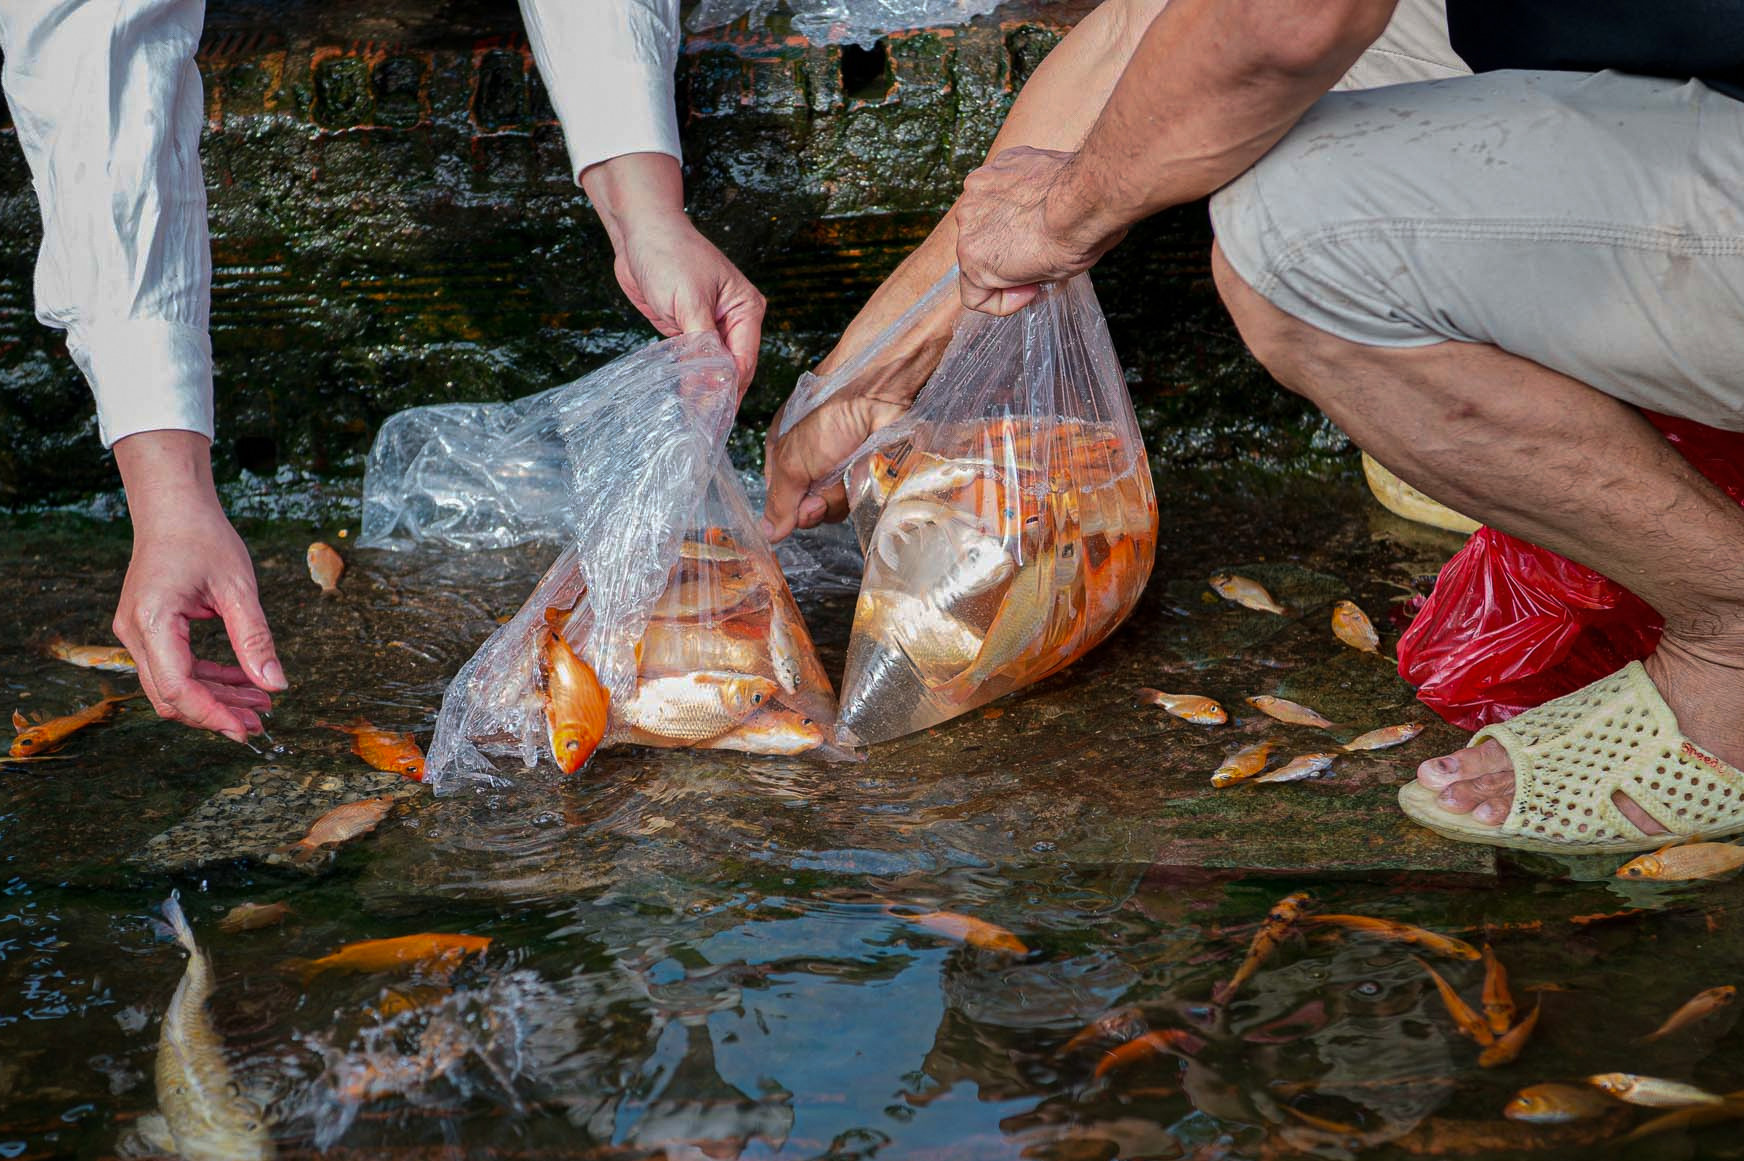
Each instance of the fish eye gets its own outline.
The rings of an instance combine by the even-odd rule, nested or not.
[[[22,737],[17,740],[16,745],[23,749],[28,749],[34,746],[36,742],[35,738],[26,737]]]
[[[814,724],[813,719],[808,717],[802,719],[802,725],[808,726]]]
[[[575,739],[569,739],[565,744],[565,749],[572,751],[579,748],[579,742]]]
[[[1369,997],[1380,995],[1383,990],[1382,986],[1376,981],[1369,980],[1360,982],[1352,988],[1353,992],[1360,996]]]
[[[761,704],[763,698],[763,694],[759,692],[752,694],[751,700],[753,705]]]

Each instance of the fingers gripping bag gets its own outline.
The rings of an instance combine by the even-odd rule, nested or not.
[[[1110,634],[1131,612],[1154,564],[1158,512],[1146,454],[1122,372],[1089,279],[1080,276],[1043,289],[1031,305],[1004,319],[964,311],[942,359],[908,411],[861,446],[845,472],[851,518],[867,560],[854,619],[838,717],[842,741],[880,742],[937,724],[1062,669]],[[863,357],[832,380],[801,384],[821,398],[802,400],[789,426],[868,360]],[[909,313],[918,318],[954,289],[954,272]]]
[[[439,792],[465,780],[497,781],[493,757],[514,755],[530,768],[545,759],[572,774],[601,746],[623,743],[833,756],[834,696],[794,602],[724,450],[737,399],[734,363],[714,335],[689,335],[652,345],[565,387],[539,395],[518,424],[500,434],[497,445],[508,459],[525,460],[528,447],[559,448],[566,546],[518,613],[489,637],[448,686],[427,761],[428,779]],[[487,447],[477,461],[494,468],[500,461]]]

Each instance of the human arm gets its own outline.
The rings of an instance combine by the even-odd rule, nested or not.
[[[685,213],[673,76],[680,41],[678,0],[520,0],[531,46],[564,130],[572,171],[590,198],[614,247],[614,272],[629,301],[664,335],[713,330],[719,333],[738,365],[741,395],[755,372],[764,304],[762,296],[725,255],[698,231]]]
[[[143,685],[159,714],[241,738],[260,728],[256,711],[271,704],[262,689],[283,687],[255,592],[252,565],[218,506],[207,455],[213,427],[209,330],[210,260],[198,147],[203,115],[200,80],[194,61],[204,9],[199,0],[125,0],[104,4],[41,0],[11,0],[0,9],[5,91],[40,201],[44,232],[35,278],[36,311],[42,323],[66,329],[69,351],[92,388],[102,442],[113,446],[134,518],[134,558],[115,621],[116,633],[135,655]],[[240,671],[194,660],[187,643],[186,612],[202,587],[230,594],[226,626],[256,688],[240,686]]]
[[[948,300],[881,352],[878,362],[782,437],[771,436],[767,447],[765,529],[774,539],[846,514],[841,485],[827,477],[870,434],[904,412],[936,366],[951,336],[960,308]],[[1167,0],[1107,0],[1082,20],[1039,65],[1020,92],[988,152],[989,159],[1019,144],[1054,149],[1074,149],[1091,128],[1127,62]],[[815,372],[825,377],[847,365],[940,280],[956,261],[958,209],[954,206],[868,300]]]
[[[1034,298],[1037,282],[1071,277],[1089,268],[1139,220],[1162,209],[1207,196],[1245,171],[1274,145],[1383,32],[1397,0],[1329,0],[1309,6],[1286,0],[1174,0],[1148,31],[1083,144],[1074,154],[1021,148],[1001,154],[969,177],[958,205],[958,251],[963,305],[995,314],[1010,314]]]

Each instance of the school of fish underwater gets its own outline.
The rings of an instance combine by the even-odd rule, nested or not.
[[[1743,885],[1701,854],[1549,859],[1449,841],[1409,823],[1394,799],[1419,762],[1463,743],[1396,675],[1397,636],[1462,538],[1392,516],[1350,475],[1331,479],[1170,470],[1155,477],[1128,463],[1108,470],[1108,501],[995,536],[1019,555],[978,556],[947,512],[967,480],[948,457],[905,468],[925,483],[882,490],[876,472],[853,495],[876,598],[775,579],[769,560],[708,521],[684,539],[668,590],[634,650],[637,692],[603,746],[606,693],[564,639],[583,594],[524,609],[552,550],[360,549],[355,504],[338,498],[320,519],[241,520],[291,685],[252,748],[156,720],[106,631],[128,552],[127,527],[64,514],[7,517],[0,673],[17,733],[0,776],[0,1158],[936,1158],[941,1159],[1744,1158]],[[424,761],[448,680],[506,622],[533,632],[543,760],[502,786],[466,781],[432,794]],[[901,688],[900,713],[838,707],[858,735],[831,733],[844,674],[870,668],[867,689]],[[959,586],[968,614],[939,620],[904,585]],[[1001,626],[1021,598],[1048,634],[1006,651]],[[923,583],[928,536],[956,566]],[[1082,476],[1093,431],[1067,457]]]

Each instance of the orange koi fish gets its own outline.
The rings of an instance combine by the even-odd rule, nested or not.
[[[128,651],[121,646],[97,645],[74,645],[56,636],[49,641],[47,648],[51,656],[80,667],[110,672],[136,672],[137,664]]]
[[[1495,1035],[1502,1036],[1513,1025],[1516,1009],[1508,984],[1508,973],[1487,943],[1482,952],[1485,969],[1482,997],[1482,1007],[1487,1025]]]
[[[1248,703],[1268,716],[1285,723],[1320,728],[1330,728],[1335,724],[1309,707],[1283,698],[1267,695],[1246,698]]]
[[[352,943],[329,955],[313,960],[289,960],[284,966],[300,974],[306,983],[326,972],[367,973],[414,968],[424,969],[437,974],[447,974],[470,958],[484,954],[492,942],[490,938],[450,933],[424,933],[405,936]]]
[[[323,597],[338,595],[338,583],[345,566],[343,559],[332,547],[318,540],[310,545],[306,553],[306,562],[311,579],[320,586]]]
[[[1247,578],[1225,572],[1213,575],[1209,580],[1209,586],[1220,596],[1250,609],[1282,615],[1287,614],[1287,609],[1279,604],[1263,586]]]
[[[1718,1012],[1730,1007],[1737,998],[1737,987],[1729,985],[1708,989],[1698,994],[1679,1008],[1656,1030],[1640,1039],[1640,1043],[1650,1043],[1682,1030]]]
[[[1010,930],[986,921],[952,912],[934,910],[916,913],[906,912],[888,906],[883,909],[887,915],[916,925],[934,934],[981,949],[1023,956],[1030,954],[1030,948]]]
[[[559,631],[568,613],[546,609],[547,630],[541,649],[537,685],[543,695],[548,742],[555,765],[565,774],[574,774],[590,759],[606,733],[610,710],[610,697],[590,665],[576,654]]]
[[[1219,703],[1209,697],[1187,694],[1173,694],[1149,688],[1140,688],[1136,694],[1140,701],[1162,708],[1171,715],[1196,724],[1206,725],[1223,724],[1228,720],[1226,711]]]
[[[1263,770],[1276,744],[1268,741],[1246,746],[1229,755],[1211,776],[1211,786],[1220,789],[1249,778]]]
[[[1331,914],[1314,915],[1308,922],[1317,925],[1339,927],[1368,934],[1382,939],[1416,945],[1432,953],[1470,961],[1480,960],[1482,954],[1469,944],[1456,938],[1441,935],[1413,925],[1397,921],[1366,916]]]
[[[1295,892],[1279,900],[1270,910],[1251,941],[1248,952],[1234,975],[1227,983],[1214,988],[1212,999],[1218,1005],[1227,1004],[1237,991],[1273,953],[1297,923],[1310,901],[1308,892]]]
[[[421,782],[425,775],[425,758],[411,733],[379,729],[366,719],[358,717],[344,724],[318,722],[315,726],[350,735],[353,739],[352,752],[376,770],[398,773],[408,779]]]
[[[1348,600],[1341,600],[1334,605],[1331,622],[1334,635],[1346,645],[1364,652],[1379,653],[1380,638],[1372,623],[1359,606]]]
[[[1463,1000],[1449,983],[1425,961],[1413,957],[1433,981],[1444,1005],[1460,1032],[1486,1049],[1495,1043],[1495,1038],[1486,1021]]]
[[[1205,1040],[1191,1032],[1183,1029],[1169,1028],[1145,1033],[1120,1045],[1104,1054],[1093,1071],[1093,1078],[1100,1079],[1137,1061],[1164,1054],[1172,1054],[1191,1057],[1204,1048]]]
[[[105,682],[99,686],[104,696],[98,701],[69,714],[32,723],[15,709],[11,720],[17,733],[8,753],[13,759],[28,759],[59,749],[71,735],[90,725],[104,721],[113,715],[117,706],[123,702],[144,696],[142,691],[118,695]]]
[[[1072,1036],[1060,1049],[1061,1055],[1070,1055],[1094,1043],[1111,1040],[1123,1043],[1136,1039],[1150,1030],[1141,1010],[1130,1006],[1115,1009],[1102,1015]]]
[[[1535,1005],[1531,1014],[1514,1027],[1496,1039],[1494,1043],[1484,1048],[1478,1058],[1479,1065],[1486,1068],[1499,1067],[1513,1062],[1525,1046],[1537,1024],[1542,1008],[1542,1001]]]

